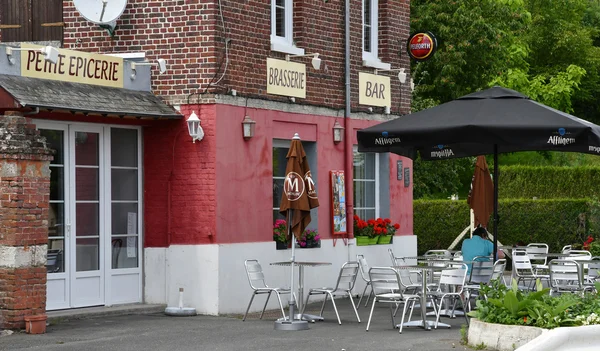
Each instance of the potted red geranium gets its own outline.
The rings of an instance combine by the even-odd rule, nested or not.
[[[273,239],[276,243],[276,250],[284,250],[288,248],[288,244],[287,225],[286,221],[282,219],[275,220],[273,227]]]

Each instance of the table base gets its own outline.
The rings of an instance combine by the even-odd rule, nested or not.
[[[289,319],[284,319],[286,320],[279,320],[275,321],[274,325],[274,329],[277,330],[290,331],[307,330],[309,329],[308,322],[306,321],[299,320],[295,320],[289,321]]]
[[[317,321],[324,321],[324,318],[320,316],[304,313],[306,314],[295,314],[294,316],[294,320],[302,321],[306,321],[314,323]],[[279,321],[286,321],[289,319],[287,318],[280,318],[276,320]]]
[[[421,327],[425,329],[426,330],[430,330],[435,327],[435,321],[426,321],[427,325],[426,327],[423,323],[423,320],[414,320],[409,322],[405,322],[402,327]],[[450,325],[445,323],[439,322],[438,324],[438,328],[451,328],[451,326]],[[399,328],[400,324],[399,324],[395,327]]]
[[[440,313],[440,316],[444,316],[452,318],[454,318],[458,316],[464,316],[464,311],[460,310],[454,310],[454,316],[451,314],[453,313],[452,309],[442,309]],[[429,316],[434,316],[437,314],[433,311],[426,314]]]

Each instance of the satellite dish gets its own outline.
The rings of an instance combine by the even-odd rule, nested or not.
[[[110,27],[111,34],[113,33],[116,26],[116,21],[123,13],[127,5],[127,0],[74,0],[74,4],[76,8],[84,18],[93,23],[99,24],[103,27]]]

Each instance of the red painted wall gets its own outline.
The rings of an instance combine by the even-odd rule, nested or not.
[[[274,138],[291,139],[294,131],[298,131],[302,140],[317,141],[318,167],[317,190],[320,204],[318,230],[323,238],[331,238],[331,196],[329,190],[329,170],[343,170],[344,143],[334,145],[332,137],[332,128],[336,118],[332,117],[286,113],[278,111],[253,109],[227,105],[217,105],[216,127],[219,132],[216,137],[216,200],[216,219],[217,243],[226,243],[266,241],[272,241],[272,142]],[[398,233],[402,235],[412,234],[412,188],[404,188],[404,183],[396,180],[394,167],[392,186],[389,193],[391,205],[391,219],[400,223],[401,227]],[[248,141],[243,140],[241,123],[246,113],[256,121],[256,130],[255,137]],[[351,128],[358,130],[380,122],[377,121],[350,120]],[[396,165],[397,156],[390,156],[390,164]],[[405,165],[412,168],[410,160],[403,158]],[[337,118],[342,125],[343,118]]]
[[[193,109],[199,117],[205,134],[204,140],[192,143],[185,120],[160,122],[144,128],[144,210],[145,234],[144,247],[167,247],[172,244],[206,244],[215,242],[216,235],[215,224],[216,215],[215,160],[216,156],[215,111],[214,105],[204,105],[200,108],[197,104],[182,107],[181,111],[187,118]]]

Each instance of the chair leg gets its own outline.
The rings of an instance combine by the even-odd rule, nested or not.
[[[328,298],[328,296],[329,295],[325,294],[325,298],[322,305],[320,312],[320,317],[322,317],[322,316],[326,302]]]
[[[358,306],[360,306],[362,300],[367,289],[369,285],[367,284],[366,284],[364,289],[362,293],[358,302]]]
[[[300,314],[302,314],[303,315],[307,305],[308,305],[309,297],[311,296],[311,292],[309,290],[309,294],[308,292],[305,302],[302,307],[302,311],[301,309]]]
[[[285,321],[286,317],[284,309],[283,304],[284,303],[282,303],[280,295],[278,291],[275,291],[280,307],[282,314],[282,316]],[[290,320],[293,320],[293,316],[291,316]]]
[[[330,293],[329,292],[334,309],[335,312],[338,320],[339,325],[341,325],[341,320],[339,316],[339,315],[335,301],[334,296]]]
[[[253,293],[250,300],[248,305],[247,308],[247,309],[243,318],[242,321],[245,321],[247,315],[250,307],[256,294],[256,292],[253,292]]]
[[[263,319],[262,318],[264,314],[264,312],[266,308],[271,295],[272,291],[269,291],[269,292],[262,311],[259,319]]]
[[[463,306],[463,310],[465,319],[467,323],[467,326],[469,326],[469,320],[466,309],[465,305],[465,301],[464,297],[460,296],[461,302]]]
[[[389,304],[390,308],[391,318],[392,324],[392,328],[394,328],[396,327],[395,316],[395,312],[392,304],[391,303]]]
[[[371,289],[369,295],[368,294],[366,302],[365,304],[365,308],[368,304],[371,296],[373,296],[374,293],[371,285]]]
[[[399,330],[400,335],[402,332],[403,325],[407,307],[407,302],[406,300],[403,304],[403,311],[400,325]]]
[[[357,318],[359,324],[361,322],[357,309],[357,307],[354,302],[353,299],[351,292],[349,290],[348,295],[350,299],[355,313]]]
[[[410,308],[408,323],[409,322],[411,321],[414,308],[416,301],[417,300],[413,300]]]
[[[442,308],[443,300],[444,302],[444,298],[443,296],[440,300],[440,304],[438,309],[437,309],[435,325],[434,324],[434,329],[437,329],[441,312]],[[435,301],[434,304],[435,306]]]
[[[369,329],[370,324],[372,316],[377,299],[377,298],[375,295],[372,305],[371,310],[369,316],[368,322],[366,327],[366,331],[370,330]]]

